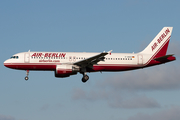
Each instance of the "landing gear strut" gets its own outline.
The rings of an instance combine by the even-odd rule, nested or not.
[[[82,82],[85,83],[89,78],[88,74],[87,76],[86,73],[83,73],[83,75]]]
[[[26,70],[26,74],[27,76],[25,78],[26,82],[29,78],[28,79],[29,71],[29,70]]]

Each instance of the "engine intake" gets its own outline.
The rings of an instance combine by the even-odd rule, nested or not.
[[[58,65],[56,66],[55,77],[70,77],[68,76],[73,75],[78,74],[76,73],[80,71],[80,70],[79,66],[73,65]]]

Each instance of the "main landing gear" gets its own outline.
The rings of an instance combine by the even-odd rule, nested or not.
[[[87,76],[86,73],[83,73],[82,82],[85,83],[89,78],[88,74]]]
[[[29,71],[29,70],[26,70],[26,74],[27,76],[25,78],[26,82],[29,78],[28,79]]]

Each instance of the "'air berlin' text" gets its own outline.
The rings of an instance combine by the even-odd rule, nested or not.
[[[158,45],[159,44],[163,41],[166,36],[170,33],[170,30],[167,28],[165,32],[157,39],[157,43],[156,41],[152,46],[151,45],[152,51],[156,49]]]

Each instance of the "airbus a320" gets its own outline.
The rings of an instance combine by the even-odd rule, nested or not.
[[[89,78],[90,77],[86,74],[89,72],[96,72],[113,71],[111,72],[118,71],[124,71],[138,69],[152,66],[162,64],[168,62],[174,61],[176,58],[172,55],[174,54],[166,55],[166,53],[170,39],[173,27],[164,27],[150,43],[144,50],[138,53],[112,53],[112,50],[108,52],[97,53],[75,52],[29,52],[31,51],[18,53],[14,55],[9,59],[4,62],[4,66],[8,67],[9,68],[21,70],[26,70],[26,75],[25,80],[28,80],[29,71],[32,70],[39,71],[43,70],[50,71],[54,71],[56,77],[62,78],[77,74],[78,72],[82,74],[83,75],[82,80],[82,82],[86,82]]]

